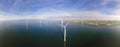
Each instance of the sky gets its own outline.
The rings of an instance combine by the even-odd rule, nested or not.
[[[15,18],[13,19],[26,18],[28,16],[32,18],[50,17],[70,17],[85,18],[97,18],[101,19],[102,18],[107,19],[111,19],[118,18],[120,15],[120,0],[0,0],[0,19],[7,19],[12,18],[10,19]]]

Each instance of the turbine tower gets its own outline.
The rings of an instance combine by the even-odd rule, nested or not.
[[[64,19],[61,19],[61,24],[60,25],[62,28],[64,32],[64,47],[66,47],[66,31],[67,31],[66,27],[67,27],[69,23],[66,23],[64,26]]]
[[[39,23],[41,24],[39,25],[41,29],[41,27],[42,19],[40,19]]]
[[[26,31],[28,31],[28,24],[29,16],[28,15],[26,21],[26,25],[25,28],[26,26]]]

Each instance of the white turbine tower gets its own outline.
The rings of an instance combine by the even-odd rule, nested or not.
[[[66,34],[67,30],[66,27],[67,27],[69,23],[66,23],[64,26],[64,19],[61,19],[61,24],[60,25],[62,28],[64,32],[64,47],[66,47]]]
[[[28,31],[28,23],[29,17],[28,15],[26,20],[25,18],[26,22],[26,26],[25,24],[26,28],[26,31]]]
[[[39,23],[40,29],[42,24],[42,19],[39,19]]]

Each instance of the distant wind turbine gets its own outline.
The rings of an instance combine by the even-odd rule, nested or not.
[[[27,16],[26,23],[26,31],[28,31],[28,24],[29,16]]]
[[[40,24],[40,29],[41,27],[42,20],[41,18],[39,22]]]

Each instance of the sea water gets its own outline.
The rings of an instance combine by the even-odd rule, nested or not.
[[[11,21],[1,21],[0,24],[0,47],[64,47],[64,40],[63,40],[64,38],[63,29],[60,25],[60,20],[13,20]],[[64,21],[64,24],[68,23],[70,24],[66,27],[67,31],[67,47],[119,47],[119,39],[118,35],[120,30],[119,27],[120,26],[92,26],[76,23],[75,23],[68,21]]]

